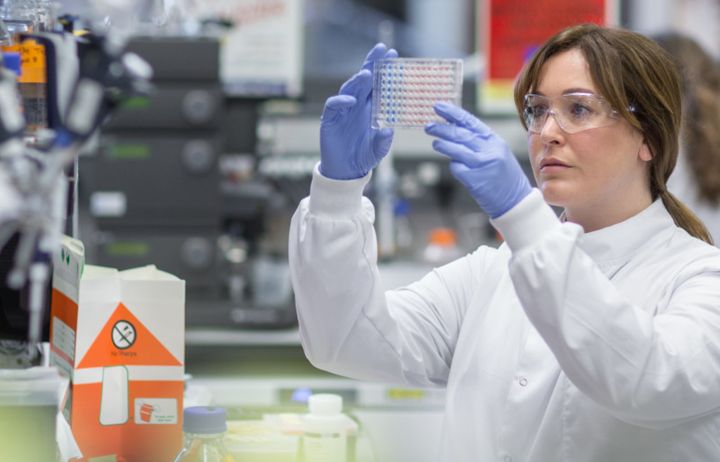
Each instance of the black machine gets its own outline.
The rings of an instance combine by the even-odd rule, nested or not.
[[[83,217],[82,237],[90,263],[122,269],[153,264],[186,280],[186,320],[188,328],[283,328],[296,324],[285,254],[268,247],[261,241],[269,234],[268,225],[275,187],[257,174],[255,153],[257,140],[258,110],[262,97],[231,98],[224,93],[220,75],[220,43],[216,37],[151,36],[131,38],[127,47],[152,65],[154,93],[129,101],[102,131],[97,151],[92,155],[81,157],[80,205]]]

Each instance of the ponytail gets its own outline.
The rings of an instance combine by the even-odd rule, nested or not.
[[[665,207],[673,219],[676,225],[682,228],[692,236],[702,240],[712,245],[713,240],[707,228],[697,216],[685,205],[671,193],[665,189],[659,190],[659,195],[662,200]]]

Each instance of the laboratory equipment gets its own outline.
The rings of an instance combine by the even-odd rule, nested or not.
[[[213,36],[133,36],[126,46],[152,64],[154,92],[149,96],[129,101],[103,129],[96,149],[79,159],[83,180],[80,185],[81,229],[89,260],[99,265],[124,268],[153,264],[170,270],[187,282],[187,323],[189,327],[287,327],[295,324],[287,262],[282,251],[269,250],[260,242],[265,236],[269,205],[275,187],[254,173],[254,157],[258,102],[245,99],[226,99],[220,79],[220,41]],[[285,233],[282,237],[283,246],[288,241]]]
[[[463,256],[463,251],[457,246],[457,237],[456,233],[452,228],[440,227],[430,230],[428,237],[428,243],[423,252],[422,259],[431,264],[437,266],[443,265]]]
[[[18,100],[14,76],[10,71],[3,71],[0,86],[1,99],[7,107],[2,109],[2,135],[0,139],[0,171],[15,203],[14,210],[9,210],[0,225],[0,248],[4,253],[0,270],[0,304],[4,314],[20,315],[27,322],[18,324],[26,326],[29,351],[33,351],[40,340],[45,318],[43,311],[47,304],[50,255],[57,249],[68,210],[66,169],[72,166],[80,148],[118,104],[131,95],[146,91],[150,70],[142,60],[118,47],[110,37],[87,34],[78,48],[59,48],[53,51],[77,53],[79,60],[58,58],[57,62],[78,62],[78,67],[70,84],[65,106],[67,110],[44,142],[33,146],[25,145],[23,138],[24,120],[16,105]],[[52,48],[56,34],[39,33],[34,36],[40,40],[47,39],[45,46]],[[3,326],[2,337],[18,338],[14,327]],[[48,75],[58,77],[57,69],[48,69]],[[27,290],[25,298],[17,293]],[[4,248],[10,242],[11,248]]]
[[[223,408],[198,406],[186,408],[183,414],[184,445],[173,462],[234,462],[234,458],[226,449],[223,438],[227,430],[226,413]]]
[[[134,60],[119,47],[110,46],[108,38],[89,34],[81,47],[70,46],[54,48],[62,40],[63,34],[33,34],[37,45],[53,53],[59,60],[43,63],[47,80],[71,77],[57,87],[66,89],[64,101],[58,92],[50,102],[43,93],[40,110],[61,106],[66,110],[44,139],[25,140],[26,119],[19,105],[19,94],[14,73],[4,68],[0,69],[0,187],[3,199],[0,215],[0,359],[0,433],[7,437],[0,448],[0,460],[55,460],[58,447],[55,443],[56,431],[56,422],[64,422],[58,416],[59,378],[57,369],[31,367],[42,362],[40,345],[47,322],[46,312],[49,290],[50,258],[59,248],[59,238],[66,220],[72,212],[69,201],[66,170],[72,167],[80,148],[120,101],[141,88],[147,70],[141,61]],[[57,72],[61,67],[74,64],[75,73]],[[69,34],[63,44],[75,44],[75,39]]]
[[[2,19],[7,31],[7,35],[2,42],[2,52],[19,52],[22,57],[21,71],[17,79],[17,85],[22,101],[23,113],[26,123],[25,131],[27,136],[34,137],[37,131],[47,127],[48,105],[47,85],[48,79],[46,48],[35,40],[31,35],[49,31],[53,28],[55,20],[55,4],[46,0],[29,1],[17,0],[9,0],[3,3],[2,12]]]
[[[132,37],[126,45],[153,66],[153,93],[127,102],[102,131],[95,149],[79,159],[83,180],[80,185],[80,207],[84,216],[82,230],[89,260],[99,265],[124,269],[151,264],[170,270],[187,283],[188,300],[211,293],[220,276],[216,270],[218,258],[217,240],[220,235],[220,177],[218,162],[222,146],[219,127],[223,102],[219,76],[219,44],[216,39],[163,36],[159,37]]]
[[[443,121],[432,108],[436,103],[443,102],[461,105],[463,76],[461,59],[392,58],[376,60],[373,72],[372,122],[374,128],[394,127],[403,128],[420,128],[434,121]]]

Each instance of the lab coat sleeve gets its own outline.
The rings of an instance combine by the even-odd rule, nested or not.
[[[666,307],[656,314],[631,303],[600,270],[594,261],[577,246],[583,232],[579,226],[550,219],[550,210],[537,190],[515,208],[492,222],[504,236],[511,250],[510,273],[518,296],[528,317],[553,352],[565,374],[582,392],[622,421],[650,428],[664,428],[717,411],[720,407],[720,265],[717,258],[708,258],[703,262],[693,263],[693,270],[680,268]]]
[[[420,281],[398,290],[383,291],[376,262],[376,236],[373,228],[374,212],[370,201],[362,196],[362,191],[369,178],[345,181],[337,181],[323,177],[315,168],[310,196],[301,202],[291,221],[289,241],[289,259],[299,321],[301,340],[306,356],[316,367],[353,378],[401,383],[416,386],[441,386],[446,383],[453,350],[464,310],[468,303],[472,286],[466,278],[476,277],[476,270],[470,261],[479,259],[464,258],[431,272]],[[477,252],[491,252],[493,248]]]

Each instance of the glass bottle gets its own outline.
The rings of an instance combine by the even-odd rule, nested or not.
[[[227,430],[226,413],[223,408],[198,406],[186,408],[183,413],[183,423],[184,443],[183,447],[177,455],[173,462],[234,462],[234,458],[226,449],[223,438]]]

